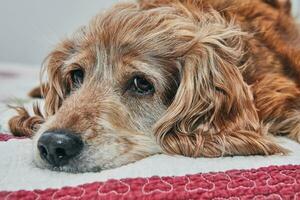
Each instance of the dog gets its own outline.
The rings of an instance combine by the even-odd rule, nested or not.
[[[80,172],[97,171],[117,167],[140,160],[151,155],[162,153],[192,157],[213,157],[243,155],[285,155],[289,151],[275,142],[274,136],[283,135],[300,143],[300,38],[297,24],[291,14],[291,3],[287,0],[140,0],[136,2],[119,3],[110,9],[94,17],[90,23],[76,31],[73,36],[60,42],[44,61],[41,88],[32,92],[30,96],[42,96],[45,100],[44,112],[41,112],[38,106],[34,106],[34,114],[30,115],[23,107],[14,107],[19,113],[8,122],[14,135],[32,137],[34,142],[34,161],[38,167],[70,172]]]

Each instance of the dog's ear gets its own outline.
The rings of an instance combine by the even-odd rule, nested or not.
[[[261,154],[263,155],[286,152],[281,147],[272,142],[270,136],[267,136],[267,129],[261,126],[256,110],[250,88],[244,81],[241,72],[246,62],[242,62],[244,57],[243,53],[243,41],[246,36],[240,29],[231,23],[227,23],[220,18],[220,16],[215,15],[202,24],[202,28],[195,37],[195,43],[182,59],[181,80],[178,90],[173,101],[162,118],[156,125],[154,131],[158,141],[163,149],[168,153],[196,157],[201,156],[212,157],[226,155],[242,155]]]
[[[33,116],[23,107],[19,106],[9,106],[17,111],[17,115],[11,118],[8,123],[11,131],[15,136],[25,136],[29,137],[33,136],[35,132],[39,129],[40,125],[44,122],[46,118],[56,113],[60,106],[68,91],[68,88],[62,77],[62,67],[66,59],[70,54],[73,48],[73,44],[69,41],[64,41],[47,57],[44,63],[41,77],[43,77],[43,73],[47,79],[46,81],[40,81],[43,82],[38,89],[37,87],[28,94],[32,97],[41,97],[45,98],[44,114],[43,115],[38,105],[33,105]]]
[[[46,77],[47,81],[40,81],[45,83],[41,85],[42,95],[45,99],[45,112],[46,116],[54,115],[61,105],[63,100],[66,96],[69,90],[63,78],[62,69],[64,62],[70,55],[73,49],[73,44],[71,41],[65,40],[52,52],[49,55],[44,61],[42,73],[41,78]]]
[[[21,137],[25,136],[26,137],[32,137],[37,130],[39,129],[41,124],[44,123],[45,119],[38,105],[39,104],[34,104],[33,107],[32,112],[34,114],[30,114],[24,107],[20,106],[8,106],[13,109],[17,112],[17,115],[12,117],[8,122],[9,127],[11,132],[14,136]]]
[[[32,89],[28,94],[29,97],[39,99],[43,99],[46,95],[48,91],[49,86],[47,86],[49,85],[44,83],[39,86]]]

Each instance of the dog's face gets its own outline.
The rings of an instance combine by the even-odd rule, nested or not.
[[[189,13],[186,9],[169,6],[164,6],[159,8],[147,9],[135,4],[121,4],[98,16],[87,26],[79,30],[73,37],[62,42],[50,55],[45,64],[48,80],[48,88],[45,95],[47,119],[35,136],[34,154],[36,165],[67,171],[92,171],[120,166],[163,151],[191,156],[195,144],[183,138],[185,133],[191,133],[200,128],[206,131],[215,131],[220,128],[215,124],[209,128],[212,118],[216,118],[218,106],[228,99],[222,97],[243,87],[242,79],[238,72],[237,58],[241,55],[241,38],[244,34],[234,25],[223,20],[216,12],[200,13]],[[235,109],[243,117],[247,111]],[[233,65],[232,69],[224,69],[229,65]],[[222,78],[223,76],[233,76],[229,79]],[[219,152],[207,152],[206,154],[216,154]],[[54,143],[54,147],[49,147],[50,143]],[[240,86],[236,86],[237,82],[241,82]],[[234,102],[239,106],[242,102]],[[221,59],[227,57],[227,62]]]
[[[85,171],[111,168],[135,161],[153,154],[160,153],[161,149],[155,138],[153,131],[154,124],[160,119],[166,110],[175,94],[178,82],[179,62],[159,57],[162,52],[170,52],[169,48],[176,48],[174,44],[170,46],[172,38],[165,38],[168,33],[173,34],[173,30],[163,30],[165,33],[157,34],[166,23],[159,22],[160,18],[154,18],[152,24],[147,24],[148,18],[140,13],[131,5],[125,5],[115,9],[110,13],[96,17],[90,25],[79,30],[74,37],[64,42],[50,56],[47,65],[47,69],[50,75],[49,79],[58,77],[59,87],[62,93],[62,101],[54,115],[50,117],[35,136],[36,146],[35,153],[36,161],[39,165],[52,167],[47,161],[42,159],[38,147],[38,141],[45,132],[58,133],[71,133],[79,136],[83,142],[83,147],[79,154],[70,159],[67,164],[58,168],[69,171]],[[148,12],[149,17],[155,13]],[[59,88],[51,88],[55,91]],[[58,97],[57,92],[54,98]],[[162,41],[165,45],[161,46]]]

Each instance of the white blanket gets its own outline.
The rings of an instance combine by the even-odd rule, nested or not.
[[[30,139],[11,140],[7,142],[0,142],[0,191],[6,190],[35,189],[58,188],[65,186],[73,186],[98,181],[104,181],[112,178],[147,177],[156,175],[163,176],[167,176],[193,174],[203,172],[215,172],[233,169],[246,169],[274,165],[300,164],[300,144],[284,138],[278,138],[278,142],[292,152],[287,156],[280,156],[278,155],[265,157],[261,156],[216,158],[212,159],[204,158],[199,158],[195,159],[178,156],[156,155],[126,166],[97,173],[71,174],[61,172],[57,172],[36,168],[32,162],[32,143]],[[22,102],[28,104],[29,100],[25,95],[31,88],[37,84],[39,69],[37,68],[24,67],[17,65],[0,65],[0,93],[3,95],[0,99],[0,124],[2,128],[2,132],[7,130],[7,126],[6,121],[14,112],[7,109],[4,104],[11,102],[11,97],[14,97],[13,102]],[[8,78],[3,79],[2,75],[9,72],[12,73]],[[12,77],[13,72],[19,74]]]

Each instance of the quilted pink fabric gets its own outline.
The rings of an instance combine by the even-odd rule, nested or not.
[[[13,136],[5,134],[0,134],[0,141],[7,141],[15,137],[13,137]]]
[[[12,139],[23,139],[26,137],[15,137],[11,135],[5,134],[0,134],[0,142],[4,142],[9,140]]]
[[[300,199],[300,165],[294,166],[291,165],[287,166],[273,166],[250,170],[233,170],[225,172],[199,174],[174,177],[158,177],[112,180],[104,182],[99,182],[91,183],[74,187],[68,187],[57,189],[52,189],[28,191],[0,191],[0,199],[56,199],[110,199],[114,200],[127,199],[136,199],[163,200],[168,199],[172,200],[181,199],[213,199],[218,200],[229,199],[233,200],[244,199],[251,199],[260,200],[264,199],[273,200],[281,199],[296,200]]]

